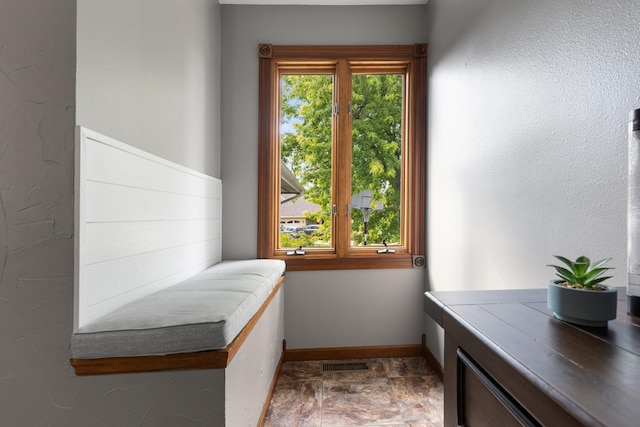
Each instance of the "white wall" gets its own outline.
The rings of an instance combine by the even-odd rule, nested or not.
[[[542,288],[554,274],[547,266],[555,253],[574,258],[582,254],[595,258],[613,257],[614,285],[626,286],[626,207],[627,127],[629,110],[640,107],[640,10],[635,0],[622,0],[617,2],[478,0],[431,0],[428,5],[429,79],[428,187],[429,283],[432,290],[516,288]]]
[[[219,97],[220,75],[220,23],[218,0],[80,0],[78,4],[77,124],[150,152],[166,159],[216,177],[220,177],[220,102]]]
[[[411,44],[425,41],[426,5],[386,7],[382,6],[351,7],[341,6],[249,6],[223,5],[222,105],[223,139],[222,151],[223,207],[223,259],[256,257],[257,218],[257,186],[258,60],[257,47],[259,43],[284,44]],[[425,269],[309,272],[288,272],[285,290],[285,336],[288,348],[312,348],[420,343],[423,322],[422,301],[425,279]]]

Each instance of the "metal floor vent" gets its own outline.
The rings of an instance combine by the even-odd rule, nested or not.
[[[345,363],[323,363],[323,372],[336,371],[347,371],[368,370],[369,368],[367,362],[349,362]]]

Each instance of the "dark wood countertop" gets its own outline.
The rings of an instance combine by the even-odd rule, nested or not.
[[[487,371],[501,384],[512,391],[517,400],[533,395],[540,396],[534,404],[534,413],[543,412],[538,419],[542,425],[555,425],[545,421],[544,408],[552,403],[568,413],[572,419],[578,421],[573,425],[640,426],[640,319],[626,314],[626,288],[618,288],[618,318],[610,322],[607,328],[579,327],[557,320],[546,306],[546,289],[477,291],[426,292],[424,309],[456,343],[469,349]],[[445,378],[449,368],[445,359]]]

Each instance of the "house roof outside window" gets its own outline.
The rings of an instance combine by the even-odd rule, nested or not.
[[[280,215],[281,219],[286,218],[296,218],[305,217],[305,212],[313,213],[319,210],[320,206],[316,204],[306,201],[303,197],[299,197],[293,200],[290,200],[280,205]]]
[[[297,195],[301,195],[304,191],[304,187],[300,183],[293,173],[282,160],[281,163],[281,194]]]

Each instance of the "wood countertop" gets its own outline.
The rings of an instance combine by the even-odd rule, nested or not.
[[[455,373],[457,360],[451,353],[463,349],[500,388],[529,414],[534,425],[563,425],[640,426],[640,319],[626,314],[626,288],[618,288],[618,316],[604,328],[579,327],[555,319],[546,305],[546,289],[431,292],[425,294],[424,309],[445,331],[445,425],[457,425],[454,412],[459,414],[460,390],[453,396],[458,380]]]

